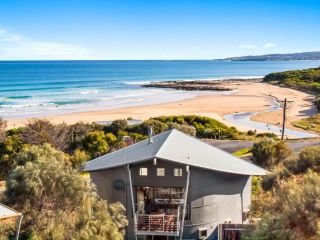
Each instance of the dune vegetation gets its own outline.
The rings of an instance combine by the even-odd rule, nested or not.
[[[252,154],[252,162],[269,170],[269,174],[263,177],[253,177],[252,198],[252,203],[251,210],[248,214],[250,221],[257,226],[255,230],[245,233],[242,239],[249,240],[277,240],[288,239],[286,240],[303,239],[314,240],[320,238],[320,213],[319,209],[320,189],[320,173],[319,169],[320,163],[320,147],[307,147],[298,153],[294,153],[288,148],[284,142],[278,141],[262,141],[254,144],[251,150]]]
[[[314,68],[299,70],[295,70],[282,72],[272,73],[265,76],[263,80],[265,82],[295,89],[303,91],[309,92],[315,95],[314,104],[320,113],[320,67],[318,68]],[[320,133],[320,115],[316,115],[300,120],[294,123],[294,126],[307,130],[313,131],[319,133]]]

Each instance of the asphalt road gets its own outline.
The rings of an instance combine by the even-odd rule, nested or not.
[[[211,145],[219,148],[227,152],[232,153],[233,153],[240,150],[244,148],[253,147],[251,146],[255,143],[253,141],[249,141],[229,140],[217,140],[205,139],[203,141]],[[287,140],[286,142],[293,152],[298,152],[305,147],[310,146],[320,146],[320,139],[318,138],[316,139],[311,139],[291,140]]]

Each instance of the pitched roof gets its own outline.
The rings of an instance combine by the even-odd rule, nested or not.
[[[114,152],[102,156],[86,163],[83,168],[83,171],[95,171],[117,167],[140,162],[156,158],[212,170],[237,174],[246,175],[265,175],[267,171],[249,162],[234,156],[220,149],[205,143],[198,139],[190,136],[175,129],[170,130],[155,136],[153,136],[153,143],[149,144],[149,140],[147,139]]]
[[[22,214],[4,205],[0,203],[0,219],[2,219],[14,217],[21,216]]]

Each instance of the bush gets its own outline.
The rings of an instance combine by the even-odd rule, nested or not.
[[[53,125],[49,120],[43,119],[35,119],[30,121],[23,130],[21,136],[24,142],[31,144],[41,145],[45,143],[49,143],[57,149],[62,150],[62,151],[67,149],[69,144],[68,141],[68,129],[66,124],[61,124]]]
[[[105,136],[106,140],[108,143],[110,145],[117,140],[116,136],[114,134],[110,133],[106,133]]]
[[[318,146],[314,146],[312,147],[307,147],[302,150],[299,154],[297,158],[289,159],[291,160],[286,162],[287,170],[292,173],[295,174],[299,174],[304,173],[309,170],[311,169],[315,171],[320,173],[320,147]]]
[[[290,148],[286,145],[284,141],[278,141],[277,143],[276,141],[274,145],[273,143],[273,160],[272,164],[274,165],[278,164],[282,162],[292,154],[292,152]]]
[[[110,132],[116,135],[117,135],[118,131],[123,131],[127,128],[128,124],[127,120],[123,119],[121,119],[113,121],[110,125],[104,127],[104,131],[106,132]]]
[[[13,169],[14,165],[14,161],[13,159],[18,152],[23,148],[23,143],[21,139],[18,135],[13,135],[11,136],[7,136],[4,141],[5,142],[0,142],[0,179],[2,180],[6,179],[7,176],[9,172]]]
[[[267,201],[265,203],[264,212],[262,220],[258,225],[255,231],[247,234],[243,239],[248,239],[264,240],[268,239],[272,240],[293,239],[304,239],[315,240],[320,238],[320,213],[319,209],[320,189],[320,175],[310,171],[301,177],[293,177],[285,181],[281,181],[279,184],[279,188],[274,191],[273,200]]]
[[[172,124],[179,124],[175,126],[181,125],[186,126],[186,125],[193,126],[196,130],[196,134],[198,137],[207,138],[234,139],[235,139],[238,132],[235,127],[229,127],[218,121],[214,119],[206,117],[193,115],[187,116],[178,116],[160,117],[154,118],[160,121],[169,125]],[[193,130],[189,129],[187,130],[192,132],[193,134]]]
[[[10,174],[6,184],[5,199],[6,203],[23,213],[24,217],[23,224],[21,228],[22,232],[26,239],[53,239],[57,240],[72,239],[123,239],[124,235],[123,229],[127,224],[124,214],[124,207],[118,203],[112,204],[108,204],[99,198],[93,185],[74,170],[59,157],[64,155],[47,145],[46,147],[35,146],[23,155],[32,157],[29,159],[25,159],[24,164],[16,167]]]
[[[276,166],[280,163],[281,163],[288,157],[292,154],[291,150],[289,149],[285,143],[286,142],[280,141],[274,142],[272,141],[264,140],[254,144],[252,148],[252,162],[262,167],[270,169]]]
[[[196,135],[196,131],[195,127],[187,125],[187,124],[170,123],[168,123],[168,127],[171,129],[174,128],[183,132],[189,135],[194,136]]]
[[[256,134],[256,132],[252,130],[248,130],[247,135],[250,136],[255,136]]]
[[[70,156],[70,161],[74,169],[81,169],[82,165],[89,160],[89,156],[87,155],[85,151],[78,149],[76,149],[73,155]]]
[[[92,124],[82,122],[78,122],[69,126],[68,127],[68,139],[69,147],[68,152],[73,152],[75,149],[83,147],[82,146],[82,142],[87,134],[90,132],[97,131],[101,131],[103,130],[103,126],[95,123],[90,123]]]
[[[109,146],[107,142],[106,137],[103,131],[96,131],[92,132],[89,132],[86,136],[83,141],[83,148],[90,156],[92,158],[98,157],[104,154],[109,150]]]
[[[262,142],[254,143],[254,144],[251,151],[252,153],[252,162],[257,165],[261,167],[268,167],[271,165],[273,156],[273,143],[270,141],[260,141]]]

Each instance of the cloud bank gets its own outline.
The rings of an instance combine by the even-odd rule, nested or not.
[[[5,60],[69,60],[92,59],[90,51],[80,46],[73,44],[34,40],[20,34],[10,32],[5,29],[0,29],[0,59]]]

